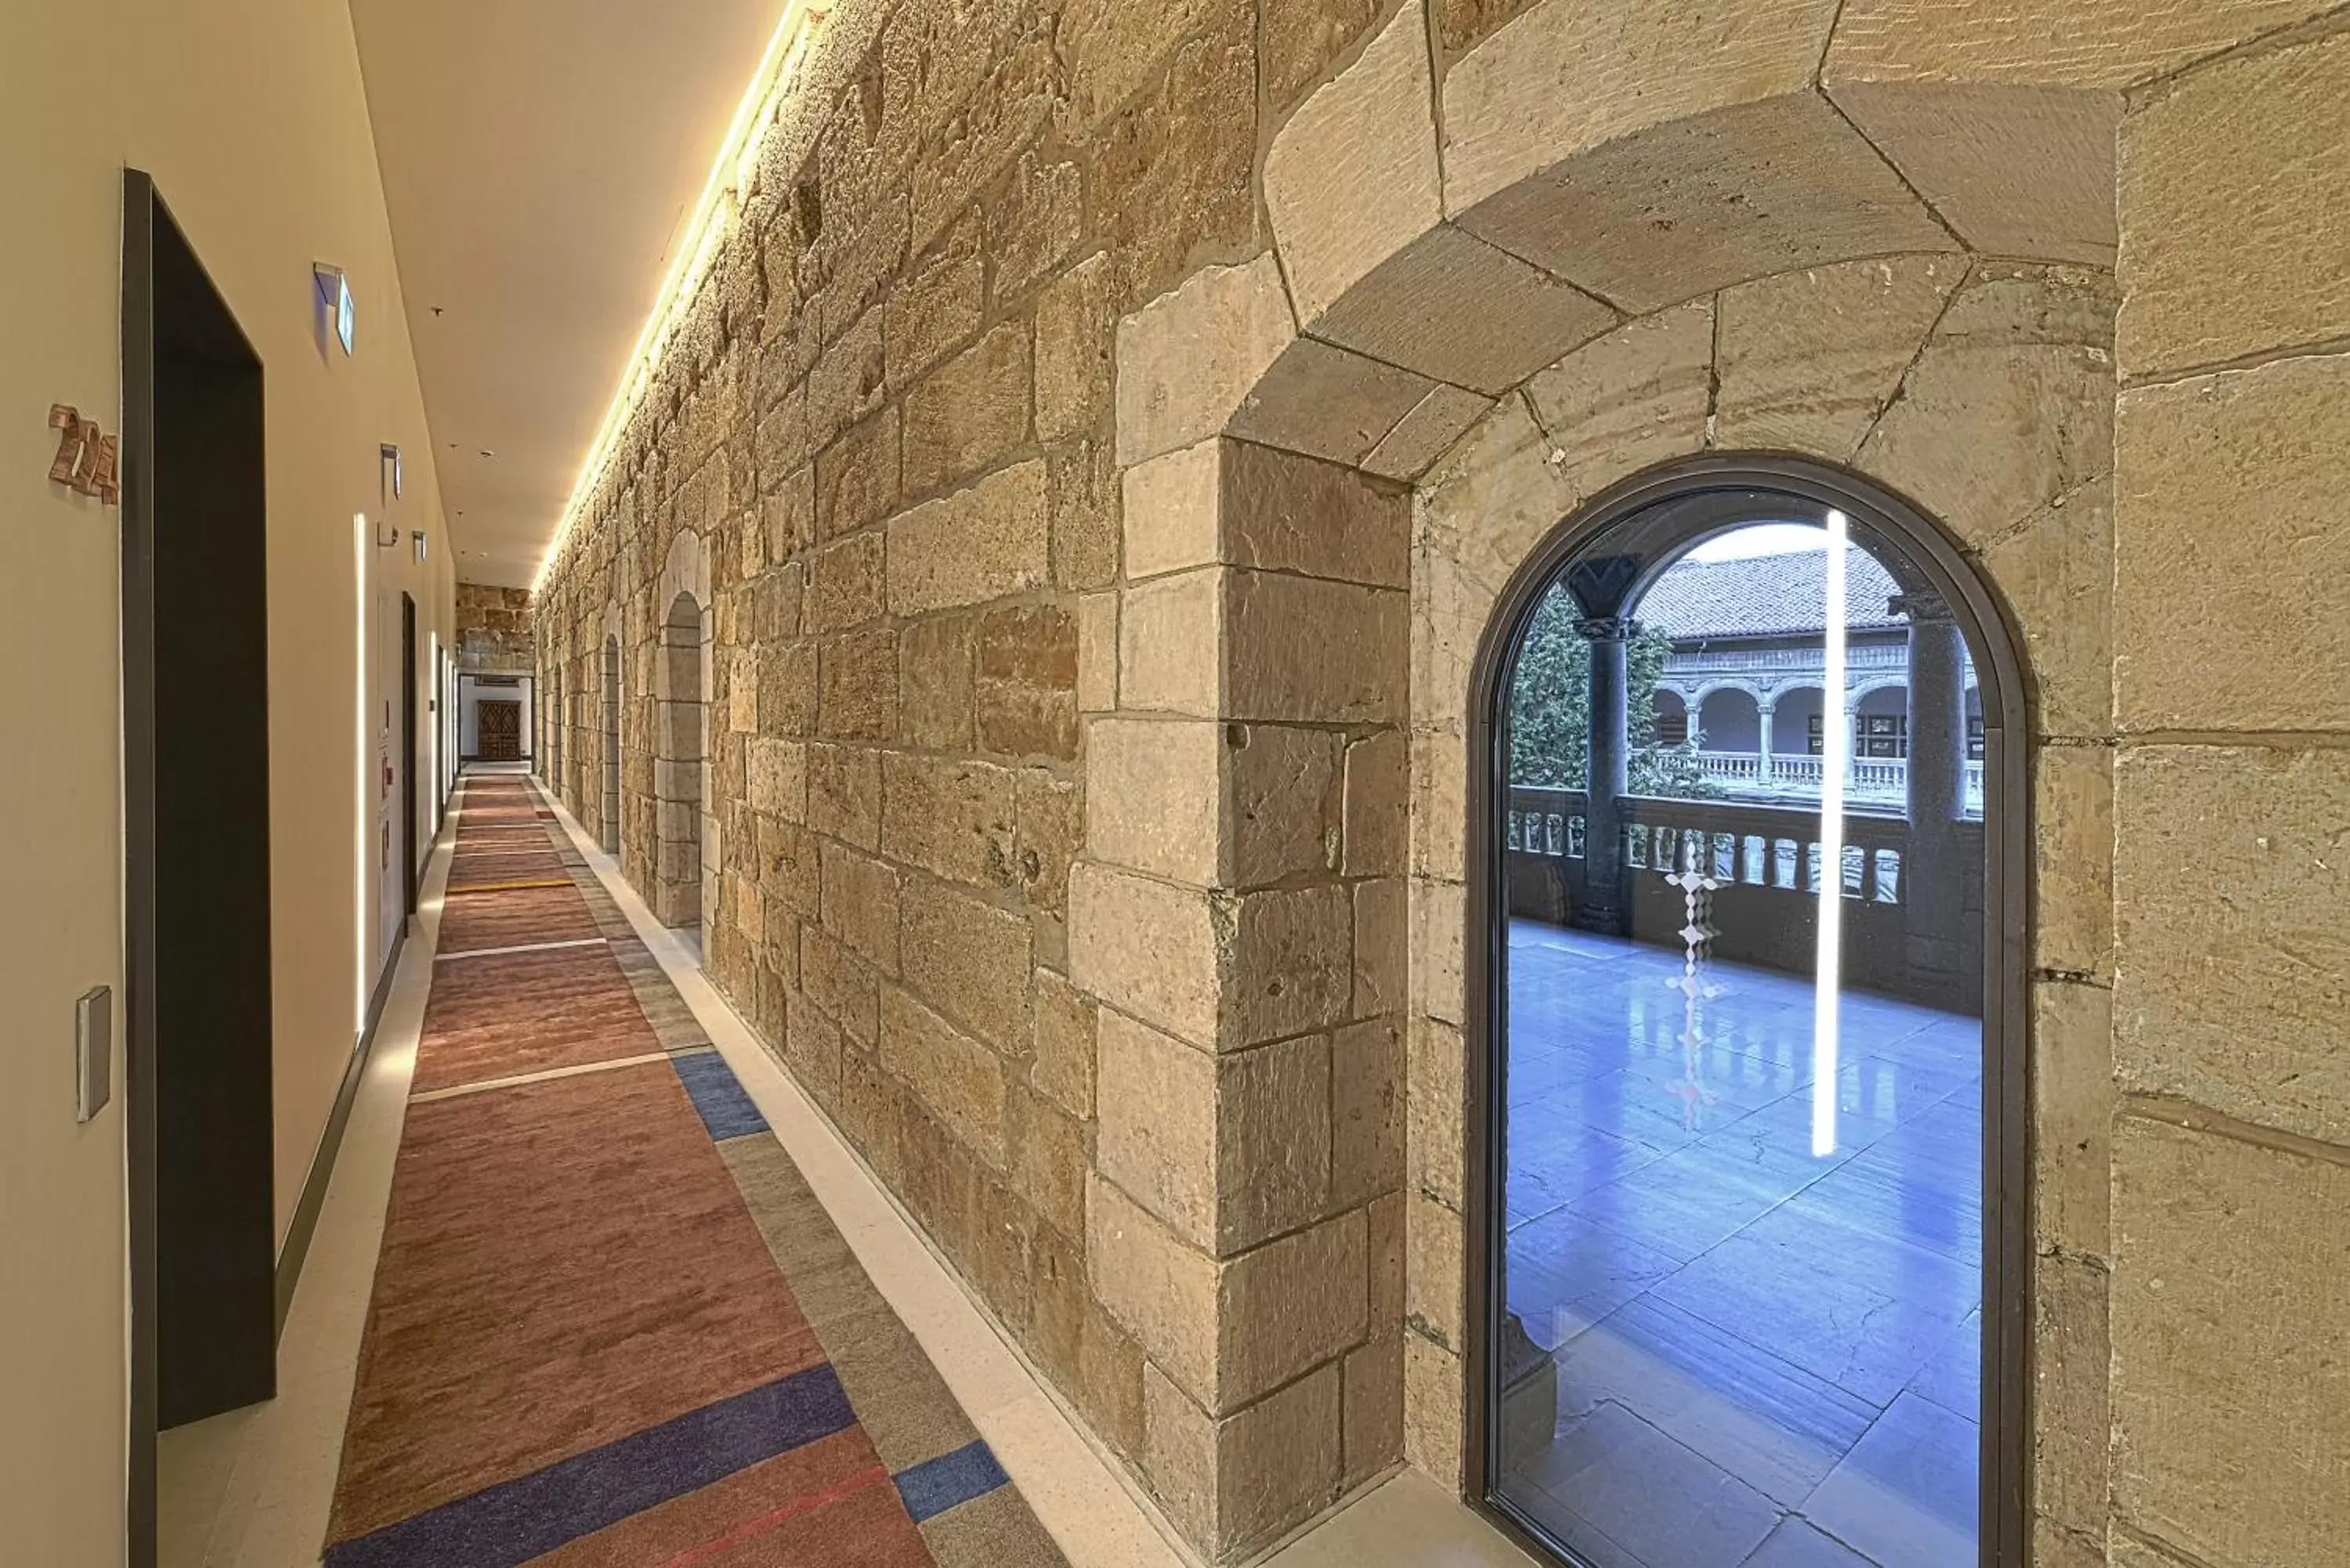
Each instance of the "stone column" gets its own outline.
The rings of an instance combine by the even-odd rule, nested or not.
[[[1967,988],[1962,934],[1964,867],[1954,826],[1962,815],[1966,737],[1964,641],[1948,606],[1936,596],[1920,593],[1895,597],[1888,607],[1908,618],[1907,806],[1910,831],[1902,873],[1908,963],[1924,978],[1936,977],[1954,993]]]
[[[1774,703],[1766,702],[1758,704],[1759,740],[1758,783],[1767,785],[1773,777],[1773,725]]]
[[[1625,840],[1622,799],[1628,793],[1627,644],[1640,630],[1637,621],[1618,617],[1579,618],[1575,629],[1590,643],[1589,753],[1586,777],[1586,893],[1574,922],[1578,928],[1619,936],[1626,931],[1628,913],[1624,886]]]
[[[1122,476],[1125,586],[1107,607],[1116,670],[1079,678],[1087,725],[1085,849],[1069,874],[1069,978],[1095,1004],[1096,1141],[1087,1192],[1086,1273],[1120,1342],[1140,1349],[1139,1470],[1202,1560],[1223,1563],[1250,1558],[1401,1458],[1406,1340],[1402,1020],[1406,988],[1409,492],[1312,459],[1216,436],[1132,462]],[[1461,1330],[1432,1305],[1422,1314],[1455,1345]]]

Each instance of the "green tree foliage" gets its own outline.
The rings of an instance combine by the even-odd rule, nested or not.
[[[1512,783],[1522,785],[1580,789],[1586,786],[1589,733],[1589,644],[1574,628],[1581,611],[1563,586],[1547,590],[1532,617],[1518,657],[1512,696]],[[1627,649],[1629,784],[1633,794],[1686,798],[1711,798],[1721,792],[1701,777],[1697,756],[1699,736],[1670,746],[1659,742],[1655,693],[1671,644],[1660,629],[1645,627]]]

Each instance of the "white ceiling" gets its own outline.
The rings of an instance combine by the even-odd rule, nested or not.
[[[400,271],[461,581],[526,587],[535,575],[736,109],[780,17],[785,0],[350,0]]]

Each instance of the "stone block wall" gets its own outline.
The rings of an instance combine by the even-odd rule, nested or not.
[[[1801,452],[1866,472],[1937,517],[2003,597],[2032,671],[2033,1532],[2038,1562],[2314,1568],[2349,1521],[2340,1290],[2350,1235],[2324,1197],[2350,1158],[2341,1060],[2343,719],[2335,377],[2350,331],[2340,275],[2345,43],[2324,0],[2007,7],[1896,1],[840,0],[702,287],[538,602],[541,669],[600,699],[605,639],[619,647],[621,866],[653,888],[689,831],[667,619],[680,592],[701,608],[700,915],[712,976],[1204,1558],[1243,1560],[1403,1456],[1450,1485],[1461,1477],[1468,1062],[1461,1025],[1467,674],[1498,589],[1541,537],[1615,478],[1701,451]],[[594,700],[570,705],[565,797],[604,832]]]
[[[456,587],[454,636],[457,668],[464,673],[532,674],[537,667],[530,590],[461,584]]]

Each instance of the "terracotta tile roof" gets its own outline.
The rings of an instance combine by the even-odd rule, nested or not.
[[[1804,551],[1710,562],[1685,558],[1668,569],[1639,600],[1632,614],[1640,621],[1663,628],[1677,640],[1819,633],[1824,629],[1825,552]],[[1847,548],[1846,626],[1853,629],[1886,628],[1905,624],[1887,610],[1887,600],[1899,591],[1892,577],[1874,557],[1856,545]]]

